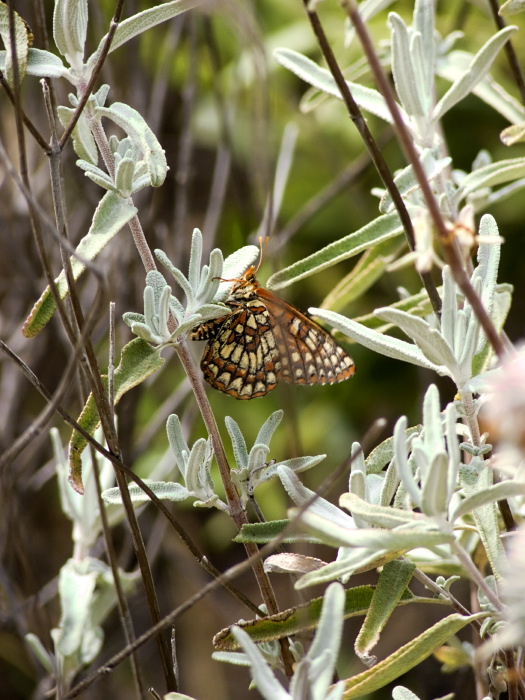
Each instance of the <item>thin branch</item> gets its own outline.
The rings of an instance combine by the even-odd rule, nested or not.
[[[79,424],[56,401],[57,392],[52,396],[32,370],[0,339],[0,349],[18,365],[24,374],[41,395],[49,402],[53,402],[54,410],[100,454],[139,486],[160,511],[200,565],[215,578],[222,573],[203,555],[188,534],[165,505],[145,483],[117,457],[110,452]],[[264,616],[263,612],[239,590],[230,584],[226,589],[252,612],[259,616]]]
[[[109,52],[114,35],[118,26],[123,7],[124,0],[117,0],[117,4],[103,48],[87,84],[83,89],[81,97],[70,122],[64,132],[60,140],[60,149],[62,149],[70,137],[90,96],[95,83],[103,66],[105,60]]]
[[[367,57],[378,88],[385,99],[392,116],[400,142],[408,161],[412,167],[419,184],[433,222],[447,262],[451,269],[453,277],[471,306],[496,354],[501,359],[505,353],[504,345],[491,319],[471,284],[462,263],[454,234],[448,231],[440,211],[438,204],[427,179],[410,135],[404,123],[389,83],[381,66],[368,32],[360,16],[354,0],[341,0],[342,6],[351,20]]]
[[[391,196],[403,226],[410,249],[414,252],[416,243],[412,223],[404,202],[376,141],[371,133],[359,107],[355,101],[329,44],[318,16],[308,0],[303,0],[307,11],[307,15],[324,57],[341,94],[350,116],[362,138],[383,183]],[[441,310],[441,301],[435,284],[429,272],[419,272],[420,277],[429,297],[435,314],[439,317]]]
[[[26,126],[31,134],[40,146],[46,155],[49,155],[50,151],[49,145],[33,123],[22,108],[21,110],[23,122]],[[13,92],[8,84],[2,71],[0,71],[0,82],[13,106],[15,106],[15,98]]]
[[[525,80],[511,39],[505,43],[504,50],[506,54],[510,69],[521,97],[522,104],[525,106]],[[488,2],[493,18],[498,30],[504,29],[506,26],[505,22],[499,11],[499,6],[497,0],[488,0]]]
[[[95,449],[91,444],[91,458],[96,487],[97,499],[106,549],[106,554],[111,568],[114,585],[119,608],[120,617],[126,644],[131,644],[136,638],[132,619],[127,601],[126,595],[123,589],[115,550],[112,538],[105,505],[103,501],[99,466]],[[135,652],[131,657],[131,663],[133,675],[139,696],[142,700],[146,700],[143,677],[139,655]]]
[[[229,464],[215,418],[198,372],[185,340],[181,340],[176,349],[180,361],[187,375],[194,392],[195,398],[211,441],[224,489],[229,509],[229,513],[238,529],[249,522],[238,493],[231,478]],[[257,545],[253,543],[245,543],[244,546],[250,560],[254,561],[253,570],[260,592],[269,614],[276,614],[279,610],[274,592],[268,576],[263,567],[261,559],[257,556],[259,551]],[[286,673],[290,678],[293,674],[293,661],[287,640],[281,640],[281,650]]]

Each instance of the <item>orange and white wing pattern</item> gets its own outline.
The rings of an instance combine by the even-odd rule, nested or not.
[[[330,384],[345,380],[352,376],[355,370],[354,363],[341,346],[321,327],[283,300],[260,286],[255,277],[255,270],[252,266],[235,284],[225,304],[232,309],[231,313],[194,329],[191,339],[208,339],[201,363],[205,379],[214,388],[238,399],[249,399],[262,396],[273,390],[279,381],[303,384]]]

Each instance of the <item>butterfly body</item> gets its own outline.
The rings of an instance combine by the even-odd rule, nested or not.
[[[352,360],[327,332],[299,311],[260,285],[257,280],[255,267],[251,266],[234,285],[225,303],[232,310],[229,314],[197,327],[191,334],[192,340],[208,340],[201,363],[204,378],[213,387],[238,399],[249,399],[262,396],[273,390],[279,381],[303,384],[323,384],[340,382],[352,376],[355,370]]]

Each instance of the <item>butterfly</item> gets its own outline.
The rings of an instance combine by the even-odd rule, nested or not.
[[[320,326],[289,304],[260,285],[257,279],[255,266],[251,266],[240,279],[236,280],[225,303],[232,310],[227,315],[195,327],[190,336],[191,340],[208,340],[200,365],[206,381],[214,388],[238,399],[250,399],[264,396],[275,388],[278,382],[302,384],[331,384],[348,379],[355,373],[354,363],[342,347]]]

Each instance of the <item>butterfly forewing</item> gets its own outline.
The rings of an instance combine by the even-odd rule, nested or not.
[[[292,306],[259,285],[252,266],[234,286],[225,304],[233,310],[228,315],[197,327],[190,338],[208,340],[201,363],[204,376],[211,386],[238,399],[249,399],[263,396],[274,388],[279,381],[303,384],[334,383],[349,378],[354,372],[354,365],[351,359],[327,332]]]

